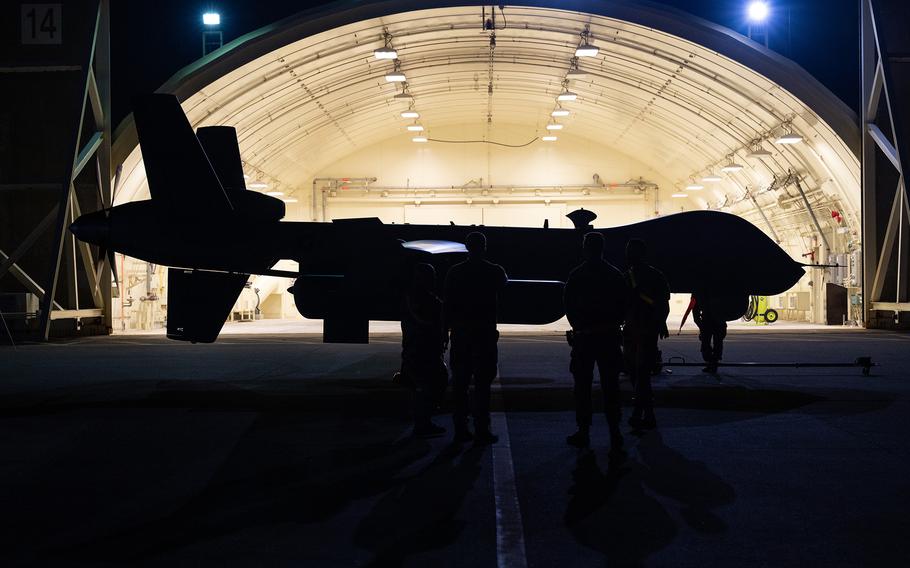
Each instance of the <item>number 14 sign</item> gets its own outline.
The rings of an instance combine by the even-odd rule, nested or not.
[[[26,45],[31,44],[62,44],[62,4],[21,4],[21,43]]]

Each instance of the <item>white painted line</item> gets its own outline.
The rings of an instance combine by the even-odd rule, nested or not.
[[[492,452],[497,551],[497,567],[502,568],[527,568],[527,562],[522,520],[517,493],[515,475],[506,416],[504,412],[491,413],[491,429],[500,438],[492,447]],[[493,392],[501,392],[501,386],[498,381],[493,384]]]

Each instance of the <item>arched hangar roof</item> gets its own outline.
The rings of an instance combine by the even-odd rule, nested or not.
[[[496,43],[491,62],[489,32],[482,29],[481,2],[441,0],[417,2],[396,1],[338,2],[307,11],[252,32],[180,71],[158,91],[176,93],[194,126],[221,124],[236,126],[245,166],[289,190],[303,190],[321,168],[357,150],[403,133],[406,122],[399,115],[409,104],[393,97],[402,89],[384,79],[394,63],[373,57],[388,32],[422,122],[427,128],[485,122],[489,112],[500,122],[526,126],[532,135],[544,135],[558,94],[567,88],[579,97],[563,105],[572,113],[561,120],[567,132],[631,156],[657,169],[681,186],[732,161],[748,165],[698,197],[701,207],[723,206],[768,192],[774,180],[791,170],[803,177],[804,184],[841,208],[848,219],[855,222],[859,212],[859,131],[852,111],[799,66],[732,31],[673,9],[645,2],[525,0],[496,11]],[[128,121],[118,130],[114,160],[125,167],[118,203],[143,194],[145,179],[132,125]],[[567,76],[582,30],[599,49],[597,56],[577,60],[584,78]],[[773,141],[788,131],[803,136],[803,144],[780,146]],[[748,158],[747,153],[758,146],[772,153],[768,156]],[[769,204],[782,196],[759,197]],[[491,80],[494,94],[489,98],[487,86]]]

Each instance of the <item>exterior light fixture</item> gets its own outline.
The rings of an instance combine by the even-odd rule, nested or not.
[[[212,12],[208,12],[203,14],[202,19],[204,25],[209,26],[218,26],[221,22],[219,13]]]
[[[416,137],[412,137],[412,142],[419,143],[426,143],[429,139],[425,136],[414,136]]]
[[[722,178],[721,177],[716,175],[712,173],[704,177],[700,180],[703,182],[714,183],[721,182]]]
[[[552,111],[551,114],[552,117],[564,117],[569,115],[571,113],[566,109],[564,109],[560,107]]]
[[[575,57],[596,57],[600,50],[589,42],[590,36],[590,32],[587,26],[581,34],[582,43],[575,49]]]
[[[552,142],[558,140],[557,136],[547,135],[549,136],[544,136],[540,139],[545,142]]]
[[[400,62],[396,59],[394,62],[394,67],[392,72],[385,75],[386,82],[394,83],[398,83],[405,82],[406,78],[404,74],[400,69]]]
[[[252,189],[263,189],[268,188],[268,184],[261,182],[260,183],[259,181],[248,184],[248,187]]]
[[[744,166],[735,163],[733,153],[727,157],[728,161],[726,165],[721,168],[721,171],[725,173],[733,173],[743,170]]]
[[[391,47],[391,43],[392,35],[388,31],[384,31],[383,36],[384,46],[374,51],[374,58],[381,60],[394,60],[398,58],[397,51]]]
[[[416,119],[420,116],[418,112],[411,109],[404,111],[399,115],[403,118],[411,118]]]
[[[747,15],[749,20],[753,22],[760,23],[764,22],[770,14],[770,8],[767,2],[762,0],[754,0],[749,3],[747,7]]]
[[[411,132],[421,132],[425,129],[422,125],[416,124],[412,124],[414,125],[409,125],[407,126],[407,130]]]
[[[674,193],[670,196],[673,198],[687,198],[688,196],[688,194],[680,192],[676,192],[678,193]]]
[[[284,193],[280,191],[267,191],[269,192],[265,192],[265,194],[271,196],[276,197],[284,195]]]
[[[563,125],[562,124],[554,123],[549,123],[551,124],[547,124],[546,129],[551,131],[555,130],[559,130],[563,129]]]

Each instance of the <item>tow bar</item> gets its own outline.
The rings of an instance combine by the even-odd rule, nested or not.
[[[879,366],[873,362],[871,357],[865,356],[856,358],[853,363],[790,362],[791,363],[779,362],[720,362],[716,364],[717,367],[776,368],[861,368],[863,376],[869,376],[872,367]],[[707,363],[692,363],[686,362],[685,358],[680,356],[671,356],[667,362],[662,363],[662,367],[703,367]]]

